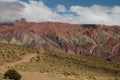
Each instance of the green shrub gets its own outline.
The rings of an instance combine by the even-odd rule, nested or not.
[[[13,69],[8,70],[6,73],[5,71],[4,78],[6,79],[9,78],[7,79],[19,80],[21,79],[21,75],[15,70]]]

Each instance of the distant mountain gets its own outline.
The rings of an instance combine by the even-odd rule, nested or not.
[[[67,53],[72,53],[89,56],[96,58],[104,59],[115,62],[120,62],[120,26],[110,26],[104,25],[86,24],[80,24],[82,25],[76,24],[72,24],[56,22],[41,22],[37,23],[33,22],[26,22],[25,19],[22,19],[15,22],[16,23],[6,24],[1,24],[0,27],[0,42],[22,45],[36,47],[36,48],[40,48],[42,50],[59,50],[63,51]]]

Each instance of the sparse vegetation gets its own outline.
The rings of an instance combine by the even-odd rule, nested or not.
[[[0,43],[0,55],[1,63],[10,63],[15,61],[16,60],[20,60],[22,57],[23,56],[29,53],[33,53],[36,52],[37,56],[32,58],[29,62],[26,62],[19,64],[16,65],[15,68],[16,69],[20,71],[32,72],[47,73],[51,74],[55,76],[58,76],[59,74],[59,77],[64,76],[63,78],[65,78],[62,80],[86,80],[84,79],[93,80],[119,80],[120,78],[120,64],[114,63],[108,61],[96,60],[89,57],[81,56],[82,55],[68,54],[60,52],[50,51],[45,51],[44,53],[40,54],[40,51],[36,49],[36,50],[32,48],[28,47],[13,45]]]
[[[30,62],[21,64],[20,65],[16,65],[16,68],[20,70],[27,71],[37,72],[46,73],[50,73],[59,75],[61,74],[68,78],[72,76],[74,76],[75,79],[72,80],[85,80],[85,78],[89,80],[110,80],[108,79],[113,80],[117,79],[119,80],[120,78],[120,64],[118,64],[106,61],[95,60],[91,58],[79,55],[67,54],[59,52],[49,51],[44,52],[46,53],[41,54],[35,58],[33,58]]]
[[[16,61],[21,60],[21,58],[25,55],[30,53],[34,53],[35,51],[35,49],[28,47],[16,45],[13,45],[5,43],[0,43],[0,65],[13,62]]]

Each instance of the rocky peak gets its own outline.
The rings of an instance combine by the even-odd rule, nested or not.
[[[16,20],[16,23],[27,23],[26,19],[24,18],[19,19],[21,20]]]

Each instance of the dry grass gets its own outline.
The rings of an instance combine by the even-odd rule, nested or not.
[[[8,44],[4,43],[0,43],[0,65],[13,62],[17,61],[22,59],[23,56],[30,53],[34,53],[36,51],[32,48],[23,46],[13,45]]]
[[[50,51],[46,51],[45,53],[39,55],[35,58],[31,59],[31,61],[29,62],[17,65],[16,66],[17,69],[22,71],[31,72],[32,72],[49,73],[53,75],[53,76],[57,76],[61,77],[66,80],[119,80],[120,78],[120,64],[117,64],[105,61],[99,61],[86,57],[78,55],[68,54],[57,52]]]

